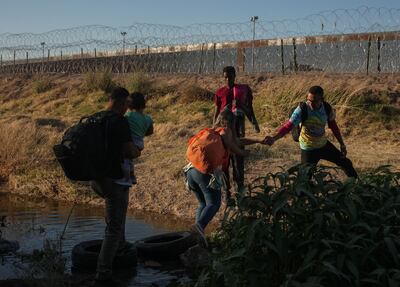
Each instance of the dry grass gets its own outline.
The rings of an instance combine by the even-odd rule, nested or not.
[[[3,180],[7,180],[15,192],[32,195],[52,197],[64,200],[73,200],[101,204],[101,200],[92,193],[87,185],[72,183],[66,180],[54,158],[50,147],[61,138],[64,129],[84,115],[92,113],[104,108],[107,98],[101,89],[87,90],[87,79],[83,76],[50,75],[48,80],[52,83],[51,89],[39,94],[32,93],[36,80],[30,76],[0,78],[0,175]],[[400,169],[400,129],[398,125],[400,118],[400,75],[365,76],[351,75],[330,75],[308,74],[285,76],[251,75],[239,77],[238,82],[248,83],[253,88],[255,112],[262,128],[261,135],[255,134],[248,125],[248,137],[259,138],[274,132],[277,126],[287,118],[289,110],[304,98],[309,86],[321,84],[326,92],[326,97],[336,108],[338,122],[344,134],[350,156],[358,170],[366,170],[382,164],[392,164],[395,168]],[[222,77],[208,76],[159,76],[151,77],[141,74],[122,76],[113,76],[112,81],[126,86],[131,85],[130,90],[142,85],[149,97],[147,111],[155,121],[155,134],[145,140],[145,150],[137,162],[138,185],[132,188],[130,204],[131,208],[179,215],[191,219],[197,204],[194,196],[184,191],[181,169],[185,163],[185,152],[187,140],[200,129],[211,124],[213,106],[210,95],[223,83]],[[297,145],[288,137],[271,147],[261,146],[250,146],[251,155],[246,162],[246,180],[250,181],[258,176],[295,164],[300,157]]]

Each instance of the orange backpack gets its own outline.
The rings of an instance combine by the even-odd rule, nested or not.
[[[188,141],[188,148],[186,154],[187,159],[189,160],[196,169],[202,173],[207,174],[211,173],[217,168],[225,167],[225,164],[227,152],[222,141],[222,137],[216,130],[208,128],[204,128],[194,136]]]

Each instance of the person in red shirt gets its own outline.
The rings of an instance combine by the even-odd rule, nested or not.
[[[234,66],[227,66],[223,68],[223,74],[225,82],[224,86],[218,89],[214,97],[215,110],[214,113],[214,124],[218,116],[224,109],[228,109],[232,111],[235,117],[234,123],[235,131],[236,138],[245,138],[245,117],[247,117],[252,124],[256,132],[260,132],[259,126],[255,116],[252,103],[253,99],[251,88],[245,84],[235,84],[236,72]],[[233,168],[233,178],[239,190],[244,187],[244,160],[242,156],[238,155],[233,155],[231,159]],[[226,171],[228,177],[230,172]]]

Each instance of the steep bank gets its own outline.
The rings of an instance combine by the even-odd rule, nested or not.
[[[182,182],[181,169],[185,163],[185,150],[187,139],[202,127],[210,125],[213,111],[212,94],[224,82],[221,76],[172,76],[146,75],[138,73],[122,76],[99,73],[82,75],[0,76],[0,176],[3,181],[7,181],[14,192],[36,196],[42,196],[65,200],[76,200],[96,204],[102,203],[84,183],[70,183],[64,176],[53,156],[51,146],[60,139],[64,130],[82,116],[100,110],[106,105],[107,97],[102,90],[107,90],[115,83],[126,86],[130,91],[141,90],[149,96],[147,112],[155,119],[155,134],[146,139],[146,147],[137,164],[138,185],[132,189],[129,207],[163,213],[170,213],[185,217],[193,217],[196,204],[195,197],[185,191]],[[324,75],[316,74],[281,76],[259,75],[238,77],[238,82],[249,83],[253,89],[255,111],[262,128],[262,135],[256,135],[248,124],[247,129],[249,137],[262,137],[275,130],[278,125],[285,120],[290,109],[303,99],[309,86],[319,84],[325,88],[327,100],[336,107],[338,123],[348,146],[349,156],[359,170],[366,170],[382,164],[392,164],[396,169],[400,169],[400,96],[400,75]],[[298,147],[288,136],[273,147],[257,146],[251,147],[251,155],[246,163],[246,176],[248,182],[259,176],[296,163],[299,159]]]

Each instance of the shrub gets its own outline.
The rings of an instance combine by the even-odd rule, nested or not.
[[[111,91],[116,85],[113,80],[111,72],[107,71],[104,71],[100,72],[90,72],[86,74],[85,81],[86,89],[89,91],[96,91],[100,90],[107,93]]]
[[[46,92],[52,89],[53,85],[53,84],[50,79],[42,78],[44,79],[38,79],[34,80],[33,84],[33,88],[34,92],[38,94]]]
[[[336,179],[335,175],[326,167],[314,167],[299,165],[286,171],[268,175],[254,181],[247,192],[230,201],[221,226],[215,235],[212,243],[217,247],[213,250],[214,261],[199,278],[196,286],[393,286],[397,286],[400,279],[400,259],[399,255],[400,241],[400,216],[398,211],[400,204],[400,172],[391,172],[387,166],[381,167],[357,180],[348,180],[343,183]]]
[[[139,72],[135,72],[128,77],[127,84],[126,86],[131,93],[135,92],[139,92],[145,94],[143,95],[147,95],[151,92],[152,88],[152,84],[150,79],[145,73]]]

